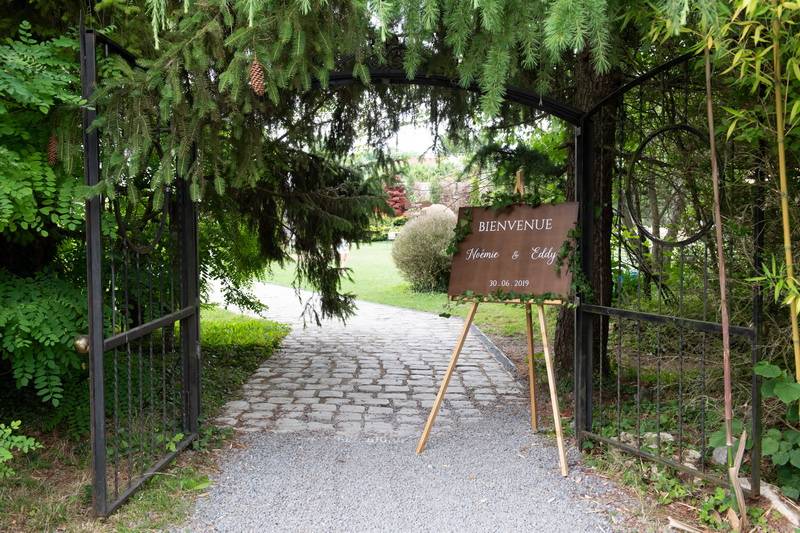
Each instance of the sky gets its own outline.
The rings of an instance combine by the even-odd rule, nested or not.
[[[410,124],[406,124],[401,127],[390,143],[391,149],[397,153],[409,153],[413,155],[420,155],[431,147],[433,140],[429,127]]]

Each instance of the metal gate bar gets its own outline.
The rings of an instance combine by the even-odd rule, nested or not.
[[[93,496],[94,509],[99,515],[107,514],[107,488],[105,480],[106,463],[105,442],[105,414],[103,409],[98,411],[94,406],[102,406],[105,402],[103,378],[104,374],[103,321],[103,291],[101,275],[102,245],[100,222],[103,199],[97,195],[86,200],[86,247],[87,265],[90,392],[91,411],[90,422],[92,442]],[[96,118],[96,110],[86,104],[83,108],[83,118],[84,172],[87,185],[91,187],[99,183],[100,173],[98,132],[89,128]],[[85,31],[81,28],[80,42],[82,98],[87,101],[92,97],[96,83],[96,50],[94,33]]]
[[[89,313],[90,384],[93,491],[93,508],[98,515],[107,516],[197,437],[200,409],[199,297],[197,211],[184,179],[176,179],[173,196],[166,200],[150,251],[132,245],[128,214],[122,219],[119,199],[112,200],[97,194],[86,201],[86,243]],[[89,103],[83,109],[85,180],[90,187],[100,182],[100,143],[98,130],[91,128],[97,114],[91,101],[97,81],[97,46],[103,46],[107,57],[110,51],[135,65],[135,56],[102,34],[80,26],[80,40],[82,96]],[[114,235],[103,238],[102,223],[104,209],[118,218]],[[180,330],[180,346],[176,352],[175,326]],[[128,205],[132,217],[136,216],[136,205]]]
[[[639,325],[643,322],[678,325],[688,329],[701,332],[720,333],[722,329],[722,324],[687,319],[683,318],[649,313],[643,313],[627,310],[590,305],[584,305],[583,312],[590,314],[620,317],[635,322]],[[723,476],[715,476],[704,471],[692,468],[657,453],[650,453],[642,449],[641,442],[641,432],[637,429],[638,446],[632,446],[624,443],[617,439],[607,437],[590,430],[582,431],[584,436],[612,446],[642,458],[650,460],[720,485],[728,485],[728,479]],[[752,352],[757,362],[758,354],[757,334],[755,328],[735,327],[730,327],[731,335],[745,338],[750,343]],[[760,469],[758,465],[760,454],[757,450],[751,450],[751,458],[753,467],[751,471],[751,489],[744,491],[749,494],[757,496],[759,492]],[[755,442],[760,442],[761,428],[761,417],[751,416],[750,434]],[[752,379],[755,400],[754,404],[761,404],[758,400],[758,376],[753,372]],[[680,436],[678,440],[679,446],[684,442]],[[620,400],[618,395],[617,405],[619,408]],[[618,423],[617,438],[620,433]]]

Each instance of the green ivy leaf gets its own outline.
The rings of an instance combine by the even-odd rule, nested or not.
[[[787,430],[783,432],[783,439],[792,444],[797,444],[800,440],[800,431],[794,430]]]
[[[785,485],[780,487],[784,495],[794,500],[800,499],[800,488],[789,485]]]
[[[795,449],[790,452],[790,462],[794,467],[799,468],[800,468],[800,449]]]
[[[780,376],[784,374],[784,371],[777,366],[766,361],[759,361],[753,368],[753,372],[758,375],[763,377],[770,378],[775,378]]]
[[[777,383],[774,388],[775,395],[782,401],[787,404],[789,404],[800,399],[800,384],[795,382],[786,382],[782,383]]]
[[[772,455],[772,460],[774,464],[779,466],[787,464],[789,460],[790,456],[789,452],[783,451],[778,451]]]
[[[762,453],[767,456],[774,455],[779,449],[779,445],[778,441],[773,438],[769,437],[764,437],[762,440]]]

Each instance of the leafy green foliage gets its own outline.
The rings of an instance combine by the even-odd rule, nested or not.
[[[699,511],[699,518],[702,523],[715,529],[721,528],[725,522],[722,513],[726,512],[732,505],[732,501],[723,488],[717,487],[712,494],[703,501]]]
[[[73,91],[77,83],[77,68],[73,56],[78,50],[77,40],[72,36],[59,37],[43,42],[38,42],[33,36],[30,23],[25,21],[20,24],[18,39],[8,40],[0,49],[0,56],[3,62],[3,70],[0,74],[0,92],[4,99],[13,100],[18,106],[37,109],[41,114],[46,114],[54,107],[62,105],[77,106],[81,101],[80,96]],[[3,112],[11,111],[4,107]]]
[[[676,501],[680,501],[689,495],[690,491],[684,483],[678,478],[672,475],[669,471],[659,469],[655,480],[652,486],[659,496],[658,500],[660,505],[668,505]]]
[[[21,422],[18,420],[12,422],[7,426],[0,422],[0,479],[7,478],[12,476],[16,473],[8,463],[14,458],[14,451],[24,454],[37,449],[41,448],[41,444],[33,438],[18,434],[14,434],[21,426]]]
[[[542,204],[541,198],[537,192],[527,192],[522,195],[508,191],[500,190],[485,194],[482,198],[482,205],[497,211],[501,211],[514,205],[522,204],[533,207],[536,207]]]
[[[226,303],[257,312],[264,310],[264,304],[257,299],[250,289],[252,281],[261,277],[269,263],[260,250],[258,235],[245,225],[237,214],[228,210],[212,209],[215,219],[208,216],[201,217],[199,223],[199,237],[201,288],[206,294],[212,283],[218,287]]]
[[[42,401],[58,406],[63,396],[64,388],[63,380],[66,375],[81,368],[81,359],[72,346],[75,336],[86,329],[86,300],[83,292],[54,274],[41,273],[32,278],[20,278],[0,270],[0,356],[10,362],[17,387],[33,387]]]
[[[240,47],[238,70],[248,59],[247,46],[260,58],[269,58],[268,95],[277,104],[279,90],[290,84],[308,89],[313,78],[326,85],[329,73],[342,56],[352,58],[349,66],[355,76],[368,84],[370,75],[366,65],[370,62],[385,62],[393,47],[403,44],[402,68],[412,78],[439,49],[449,49],[457,61],[457,77],[465,88],[476,82],[482,91],[482,107],[490,114],[498,113],[507,81],[521,70],[539,68],[542,85],[547,83],[550,67],[558,62],[563,54],[591,50],[595,68],[602,73],[611,67],[611,18],[606,0],[558,0],[551,2],[520,0],[491,0],[478,3],[471,0],[426,0],[421,7],[418,0],[406,0],[359,3],[341,2],[334,6],[329,2],[305,0],[281,6],[248,1],[231,4],[219,2],[198,3],[187,11],[188,1],[146,0],[157,49],[166,27],[190,28],[206,36],[222,26],[231,27],[231,35],[225,45]],[[236,84],[229,70],[222,75],[224,85]],[[167,23],[169,18],[178,19],[174,24]]]
[[[399,232],[403,226],[407,223],[408,219],[404,216],[393,217],[385,216],[380,218],[370,226],[371,242],[387,241],[390,232]]]
[[[788,307],[794,302],[800,302],[800,284],[796,278],[787,276],[786,264],[778,264],[774,256],[772,256],[770,264],[764,264],[762,268],[762,275],[750,278],[749,281],[760,283],[772,294],[776,303],[781,303]]]
[[[778,483],[785,495],[796,500],[800,498],[800,432],[788,423],[786,427],[772,427],[767,430],[762,438],[762,454],[770,460],[776,472]],[[761,361],[754,366],[754,372],[762,378],[762,394],[765,400],[776,399],[785,404],[787,411],[786,421],[797,421],[798,405],[800,398],[800,385],[784,370],[773,364],[766,361]]]
[[[8,362],[17,388],[32,388],[43,402],[58,407],[65,396],[65,388],[74,389],[72,380],[82,374],[81,361],[71,345],[75,335],[86,330],[85,294],[78,287],[81,281],[80,266],[72,265],[72,258],[80,258],[80,243],[71,239],[81,235],[84,193],[74,164],[80,148],[78,70],[78,42],[72,33],[42,41],[34,37],[31,24],[23,20],[14,39],[7,39],[0,47],[0,242],[5,252],[0,259],[0,358]],[[48,143],[54,151],[54,161],[48,161]]]
[[[609,51],[610,47],[610,25],[607,2],[594,0],[556,0],[550,8],[549,15],[545,24],[545,44],[549,52],[553,54],[559,54],[567,50],[579,51],[591,45],[593,53],[593,59],[596,69],[601,72],[607,71],[610,67]]]
[[[76,54],[78,45],[74,38],[66,36],[39,43],[32,35],[30,23],[24,22],[20,25],[18,38],[0,46],[0,234],[13,234],[16,240],[29,233],[44,237],[57,230],[75,230],[82,221],[82,205],[79,183],[71,173],[75,148],[78,143],[77,108],[81,101],[77,89],[78,83]],[[63,163],[54,168],[48,164],[46,148],[50,135],[56,135],[58,147],[58,159]]]
[[[453,230],[453,235],[445,251],[450,256],[451,256],[457,253],[459,245],[472,232],[472,211],[468,209],[460,212],[460,215]]]

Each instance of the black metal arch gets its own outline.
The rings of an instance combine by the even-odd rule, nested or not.
[[[584,112],[567,104],[543,95],[512,86],[506,86],[505,100],[541,110],[559,118],[575,126],[580,125]],[[403,70],[391,70],[369,69],[370,76],[374,84],[410,85],[440,87],[463,91],[482,92],[479,86],[474,83],[466,87],[454,79],[443,75],[419,74],[409,78]],[[342,86],[354,83],[361,83],[360,79],[347,72],[332,72],[329,78],[329,86]],[[314,86],[319,87],[318,81]]]

